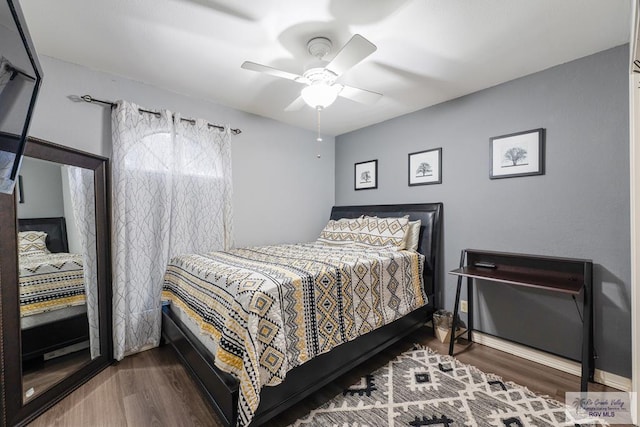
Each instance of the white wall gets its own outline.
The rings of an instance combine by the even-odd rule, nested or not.
[[[44,70],[44,80],[30,129],[29,135],[110,158],[111,147],[110,111],[108,107],[72,101],[69,96],[89,94],[96,98],[111,100],[126,99],[148,109],[166,108],[187,117],[199,117],[218,124],[227,124],[242,130],[242,134],[232,137],[235,245],[240,246],[314,240],[329,217],[330,209],[334,202],[334,138],[328,136],[321,145],[315,141],[314,133],[203,100],[192,98],[148,85],[47,57],[41,56],[40,61]],[[207,81],[203,85],[225,84],[223,82]],[[247,97],[253,96],[248,89]]]

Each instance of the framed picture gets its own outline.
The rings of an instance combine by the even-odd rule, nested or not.
[[[434,184],[438,184],[442,183],[442,173],[441,169],[442,153],[442,148],[433,149],[408,154],[408,185],[413,186]]]
[[[544,174],[544,128],[532,130],[490,138],[490,179],[494,179],[536,175],[540,175]]]
[[[355,190],[373,189],[377,189],[377,160],[372,160],[363,162],[356,163],[354,167],[355,171],[354,180],[355,186]]]

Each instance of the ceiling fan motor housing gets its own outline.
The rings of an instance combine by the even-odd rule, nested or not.
[[[307,48],[309,53],[316,58],[321,59],[325,56],[331,52],[332,46],[332,41],[325,37],[315,37],[310,40],[307,44]]]
[[[324,64],[317,64],[320,65],[308,69],[303,73],[303,77],[304,77],[312,84],[320,82],[326,84],[330,85],[334,83],[337,77],[337,75],[324,67]]]

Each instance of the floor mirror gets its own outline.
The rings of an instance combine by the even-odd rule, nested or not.
[[[27,423],[108,365],[111,359],[110,272],[107,183],[108,160],[104,158],[31,137],[27,143],[14,195],[0,195],[0,275],[2,310],[2,379],[4,402],[4,425],[22,425]]]

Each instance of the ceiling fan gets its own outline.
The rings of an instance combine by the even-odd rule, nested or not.
[[[296,74],[248,61],[244,62],[241,67],[245,69],[260,72],[291,80],[306,86],[301,91],[301,95],[288,106],[284,111],[295,111],[300,109],[306,104],[318,110],[323,109],[332,104],[335,100],[339,96],[364,104],[372,104],[380,98],[382,94],[341,84],[335,82],[342,74],[363,60],[377,50],[376,46],[361,35],[356,34],[348,41],[330,62],[323,60],[326,55],[330,53],[332,46],[331,40],[325,37],[314,37],[307,44],[307,51],[317,59],[302,75]]]

